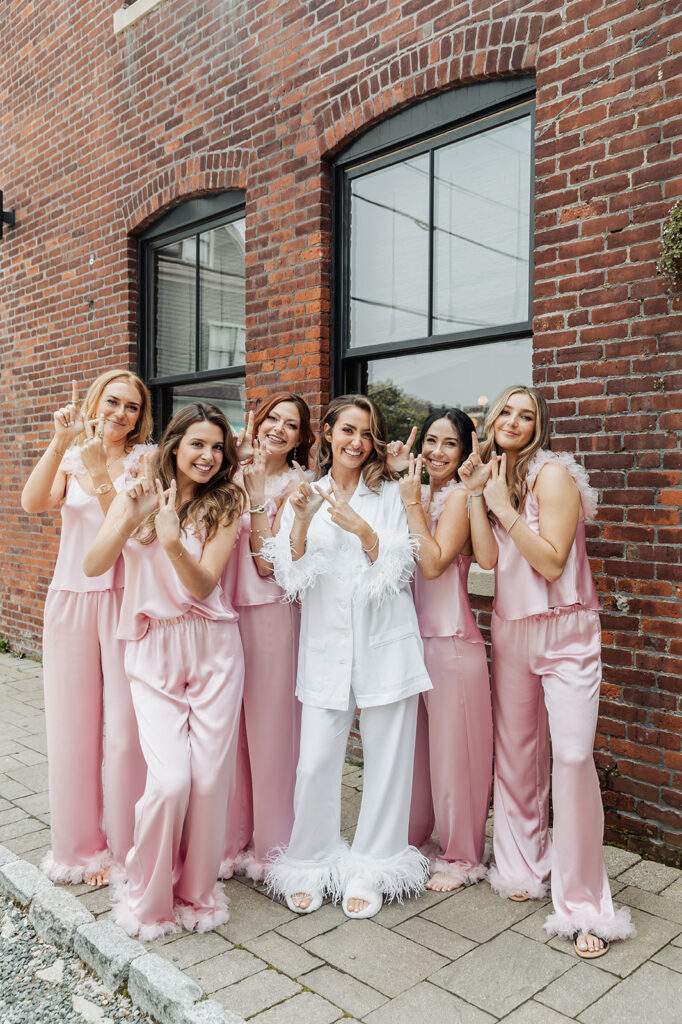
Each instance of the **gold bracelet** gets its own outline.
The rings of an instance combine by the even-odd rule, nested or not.
[[[418,501],[413,501],[406,503],[406,507],[409,507],[415,505],[421,505],[421,500],[416,500]]]
[[[180,560],[183,556],[185,550],[181,543],[181,549],[180,554],[174,557],[169,554],[168,555],[169,559],[173,562]]]
[[[516,517],[511,524],[506,530],[507,534],[510,534],[513,528],[521,517],[520,514],[517,513]]]
[[[49,448],[51,452],[54,456],[59,458],[63,458],[66,453],[67,449],[61,451],[50,444]]]

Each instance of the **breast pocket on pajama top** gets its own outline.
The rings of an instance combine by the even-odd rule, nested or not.
[[[329,659],[326,641],[313,638],[307,638],[301,637],[299,648],[299,671],[307,687],[314,690],[324,689],[329,682]]]
[[[406,624],[372,635],[369,640],[370,678],[384,679],[389,683],[409,680],[415,677],[425,674],[421,643],[410,624]]]

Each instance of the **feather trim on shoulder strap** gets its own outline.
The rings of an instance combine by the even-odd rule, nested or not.
[[[593,520],[597,511],[598,497],[597,490],[590,485],[587,472],[569,453],[561,452],[554,452],[544,449],[540,449],[533,458],[529,466],[526,481],[528,493],[531,492],[540,471],[547,463],[553,462],[562,466],[568,471],[580,491],[584,518]]]

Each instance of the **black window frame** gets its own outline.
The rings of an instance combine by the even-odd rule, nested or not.
[[[231,189],[205,196],[190,198],[179,203],[141,232],[137,239],[137,257],[139,276],[138,320],[139,326],[138,357],[138,373],[151,391],[155,429],[160,432],[172,416],[172,389],[177,386],[235,378],[246,378],[246,362],[228,367],[203,370],[199,369],[201,340],[200,325],[200,248],[198,234],[245,217],[245,191],[238,189]],[[196,252],[195,369],[182,374],[154,376],[154,364],[153,303],[151,299],[154,254],[156,250],[170,243],[187,239],[197,237]]]
[[[351,143],[332,163],[332,338],[331,395],[367,391],[367,365],[369,361],[410,354],[532,336],[532,313],[535,156],[531,143],[530,172],[529,262],[528,317],[523,321],[443,334],[433,334],[434,198],[433,160],[436,150],[456,140],[473,136],[484,130],[530,115],[531,121],[531,140],[535,139],[535,76],[497,80],[456,88],[421,101],[380,122]],[[351,181],[371,169],[378,170],[426,152],[430,154],[428,305],[429,333],[422,337],[374,345],[350,347],[350,259]]]

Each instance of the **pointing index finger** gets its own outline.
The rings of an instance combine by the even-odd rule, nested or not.
[[[308,486],[308,480],[301,466],[297,461],[293,460],[292,464],[302,483]]]
[[[72,380],[72,395],[71,400],[72,404],[77,405],[79,399],[78,390],[78,385],[76,380]]]
[[[472,431],[472,451],[478,455],[480,455],[479,443],[476,431]]]
[[[410,452],[412,448],[417,435],[417,427],[414,425],[405,444],[405,448]]]

